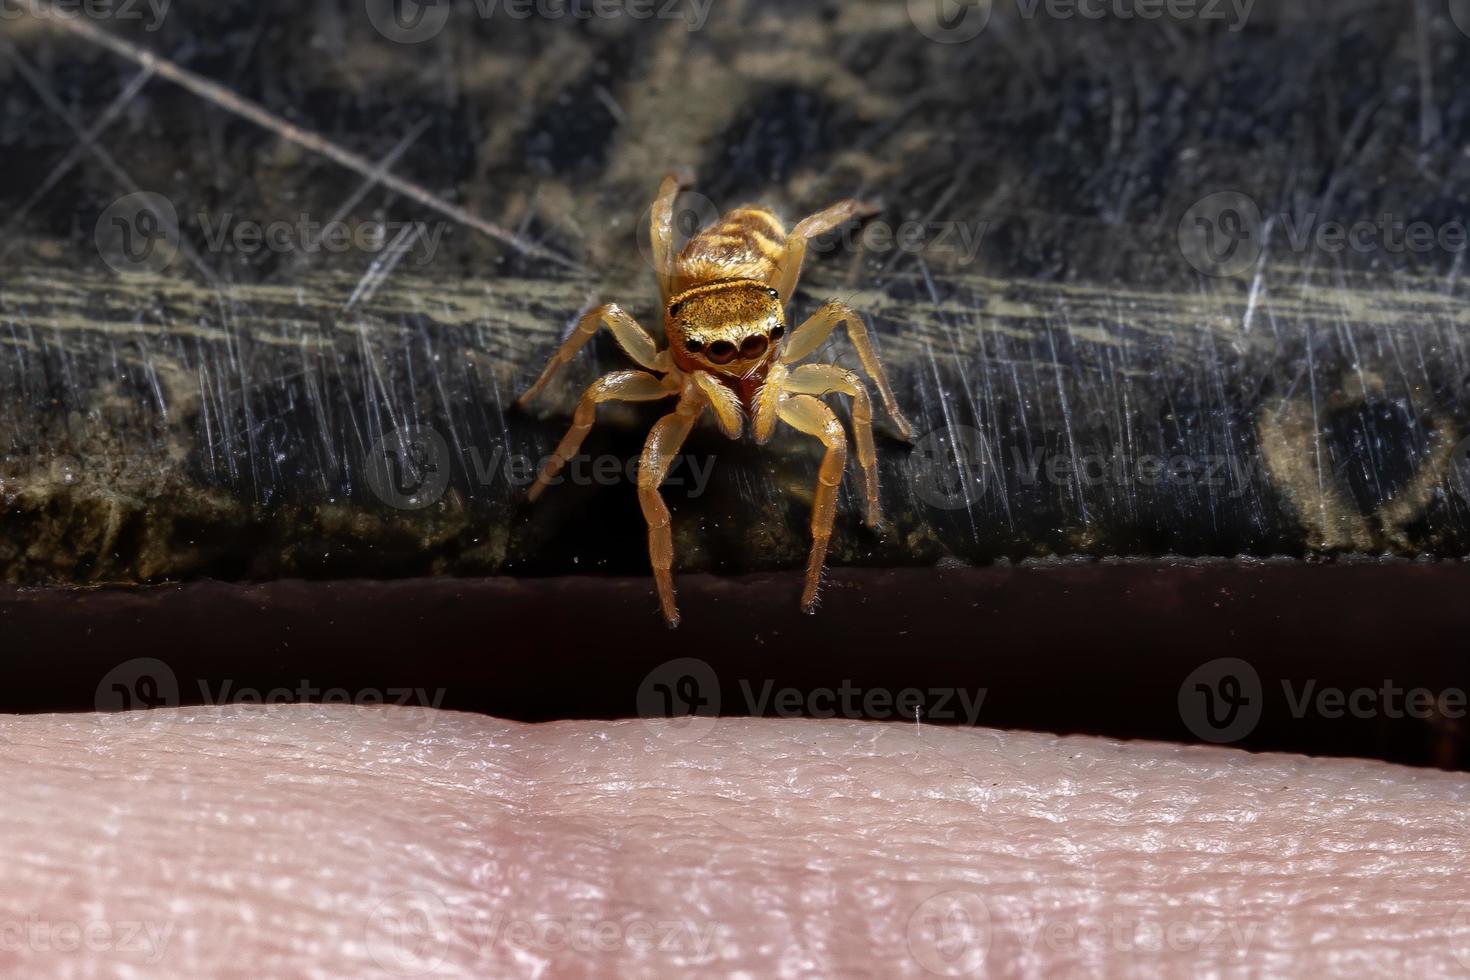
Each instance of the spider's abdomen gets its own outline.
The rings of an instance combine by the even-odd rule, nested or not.
[[[775,282],[786,253],[786,230],[779,219],[769,208],[749,205],[732,210],[714,225],[691,238],[676,259],[673,293],[677,293],[701,284],[720,280],[741,279],[770,284]]]

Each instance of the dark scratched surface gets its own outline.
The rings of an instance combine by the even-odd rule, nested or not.
[[[1054,17],[1047,5],[996,3],[987,20],[936,21],[928,2],[669,2],[602,17],[609,5],[455,3],[419,8],[415,24],[378,2],[175,2],[74,25],[33,4],[0,21],[0,445],[4,458],[0,572],[15,586],[314,579],[646,574],[645,530],[627,470],[658,409],[605,408],[579,477],[525,506],[526,470],[556,444],[580,386],[625,361],[602,337],[529,414],[508,410],[580,310],[615,299],[657,333],[660,321],[643,230],[659,176],[677,168],[696,178],[680,209],[683,228],[747,200],[772,204],[791,222],[844,196],[881,202],[880,215],[825,238],[809,259],[794,318],[837,296],[867,313],[919,442],[905,446],[879,420],[885,532],[863,528],[849,476],[830,559],[836,568],[996,566],[1106,559],[1303,562],[1396,560],[1454,571],[1470,553],[1470,354],[1464,231],[1470,187],[1470,8],[1437,0],[1205,5],[1195,18]],[[802,567],[818,448],[789,432],[764,450],[697,432],[671,499],[679,572],[780,573]],[[634,636],[660,626],[648,604],[613,618]],[[758,617],[785,592],[755,590],[739,616]],[[849,344],[837,338],[815,356],[856,367]],[[902,642],[875,626],[866,633],[875,650]]]

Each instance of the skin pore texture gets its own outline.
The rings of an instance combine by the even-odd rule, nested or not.
[[[0,817],[0,974],[23,977],[500,976],[771,976],[1456,976],[1470,974],[1470,782],[1466,776],[1363,762],[969,729],[843,721],[712,719],[522,724],[467,714],[393,707],[257,705],[138,712],[0,717],[0,766],[8,789]]]

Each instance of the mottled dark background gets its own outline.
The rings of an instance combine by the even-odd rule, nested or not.
[[[299,678],[355,689],[431,678],[455,705],[524,717],[634,713],[644,675],[675,656],[705,659],[735,712],[740,680],[800,687],[989,687],[982,723],[1192,739],[1179,687],[1194,669],[1221,656],[1244,657],[1265,680],[1265,714],[1244,744],[1464,764],[1462,719],[1291,718],[1277,681],[1465,688],[1466,557],[1470,555],[1470,350],[1458,228],[1470,219],[1470,4],[1440,1],[1203,3],[1189,16],[1088,18],[1003,0],[980,31],[962,8],[948,33],[923,2],[554,4],[466,2],[421,8],[431,38],[407,44],[384,3],[170,3],[165,11],[122,0],[80,28],[25,0],[0,18],[0,449],[5,456],[0,535],[12,707],[90,704],[102,673],[137,656],[162,657],[189,701],[196,677]],[[626,479],[557,487],[532,509],[498,460],[546,454],[564,429],[577,387],[624,361],[601,339],[529,415],[507,410],[580,309],[613,298],[657,330],[656,298],[640,237],[659,176],[677,168],[696,177],[684,223],[749,200],[770,203],[792,220],[848,195],[880,201],[880,215],[821,242],[792,310],[799,317],[836,295],[869,312],[900,399],[922,435],[915,448],[879,433],[887,531],[868,532],[846,487],[825,608],[809,621],[795,614],[817,449],[792,435],[761,451],[700,431],[687,452],[714,466],[708,487],[670,487],[686,627],[668,635],[654,613],[640,512]],[[409,227],[400,249],[378,247],[241,249],[215,232],[303,219]],[[636,455],[657,408],[607,409],[585,452],[621,461]],[[1345,249],[1300,235],[1333,221],[1376,228]],[[1425,250],[1399,248],[1393,226],[1420,224],[1439,237]],[[842,338],[817,357],[855,364]]]

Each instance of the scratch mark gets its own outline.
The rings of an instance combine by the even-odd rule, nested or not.
[[[83,18],[66,17],[60,14],[49,0],[35,0],[51,17],[48,21],[89,40],[174,82],[225,110],[255,123],[307,149],[320,154],[366,177],[372,178],[378,169],[370,160],[289,122],[260,105],[238,95],[226,88],[147,50],[105,32]],[[383,185],[470,228],[510,246],[521,253],[545,259],[568,269],[580,269],[577,264],[559,253],[524,239],[498,225],[446,201],[419,185],[384,171],[377,177]]]
[[[152,68],[144,67],[114,99],[81,138],[53,168],[46,178],[13,213],[0,232],[0,262],[19,244],[19,238],[12,238],[12,232],[35,205],[69,173],[101,135],[136,97],[153,75]],[[0,39],[0,44],[5,44],[7,55],[14,50],[8,40]]]

